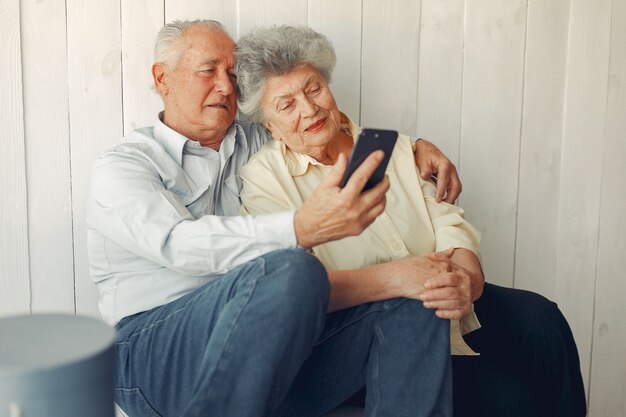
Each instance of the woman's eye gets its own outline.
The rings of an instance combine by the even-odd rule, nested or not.
[[[320,92],[321,90],[321,85],[320,85],[316,83],[312,85],[311,86],[308,93],[310,94],[314,94]]]
[[[279,110],[282,111],[289,109],[291,107],[291,103],[284,103],[279,106]]]

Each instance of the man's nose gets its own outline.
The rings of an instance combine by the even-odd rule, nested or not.
[[[228,72],[224,71],[219,71],[216,78],[215,87],[219,93],[225,96],[232,94],[235,90],[235,80]]]

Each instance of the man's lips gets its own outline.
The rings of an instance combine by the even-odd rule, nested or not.
[[[225,103],[214,103],[216,104],[211,104],[207,105],[207,107],[214,108],[229,110],[229,106]]]
[[[326,123],[327,118],[323,118],[312,124],[308,126],[305,130],[305,131],[314,133],[318,131],[324,127]]]

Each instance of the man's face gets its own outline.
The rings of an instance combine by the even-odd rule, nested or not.
[[[164,122],[170,127],[191,139],[198,141],[205,146],[218,147],[233,121],[237,111],[236,77],[234,73],[235,53],[235,44],[229,36],[218,30],[201,25],[192,27],[185,32],[182,38],[183,46],[183,53],[175,69],[164,69],[163,86],[158,87],[162,94],[165,106]]]

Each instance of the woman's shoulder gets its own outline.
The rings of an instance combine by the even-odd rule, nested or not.
[[[253,155],[242,169],[241,176],[254,174],[254,172],[270,170],[284,163],[284,155],[281,142],[270,140],[262,146],[260,150]]]

